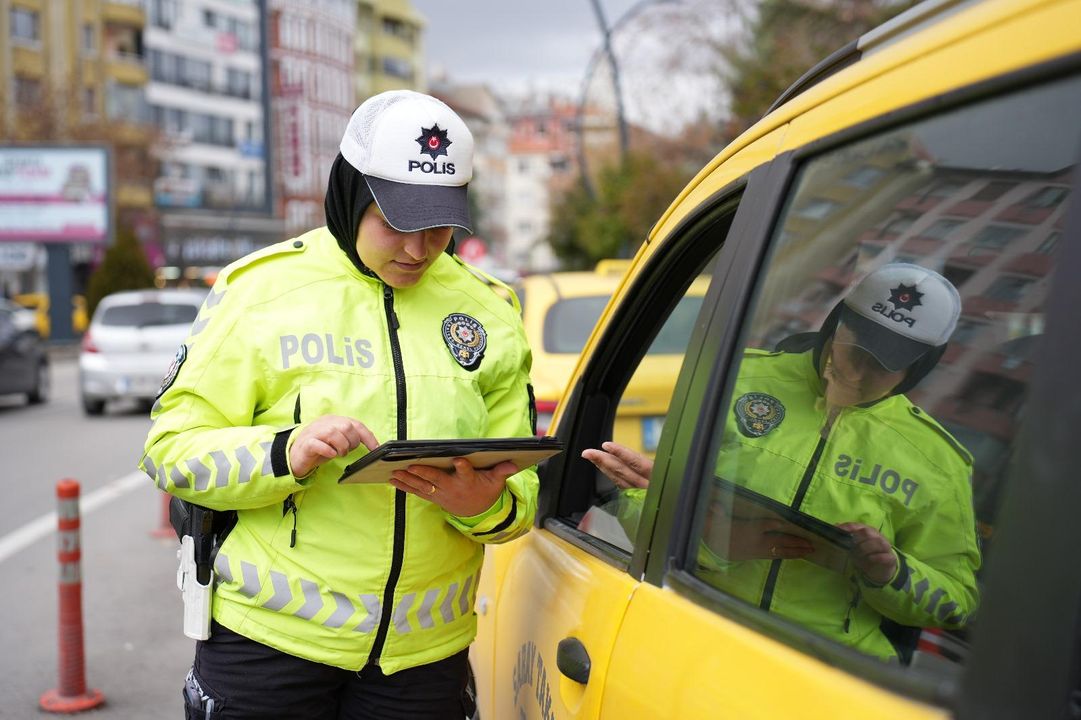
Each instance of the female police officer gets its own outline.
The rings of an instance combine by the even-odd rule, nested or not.
[[[237,521],[215,558],[216,580],[211,638],[199,643],[185,690],[189,718],[462,718],[468,648],[476,630],[472,606],[485,542],[502,542],[529,530],[536,506],[536,475],[507,463],[479,471],[460,459],[454,472],[426,469],[396,474],[391,484],[338,485],[338,478],[361,444],[370,450],[384,439],[531,436],[530,357],[518,313],[446,250],[454,227],[469,228],[466,189],[471,173],[473,139],[460,118],[441,101],[411,91],[394,91],[371,98],[354,111],[332,170],[326,197],[327,226],[240,259],[222,272],[166,379],[156,404],[141,466],[163,490],[214,510],[236,510]]]

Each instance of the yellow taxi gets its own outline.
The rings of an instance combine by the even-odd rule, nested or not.
[[[600,261],[593,271],[559,272],[526,276],[515,283],[514,288],[522,306],[523,323],[534,356],[531,374],[538,416],[537,431],[541,436],[547,432],[558,402],[601,313],[620,284],[630,264],[630,260],[608,259]],[[708,283],[701,278],[681,301],[676,313],[678,321],[672,323],[665,334],[655,339],[630,385],[630,391],[622,397],[613,436],[616,441],[649,455],[655,452],[674,383],[682,358],[682,350],[699,309]]]
[[[49,296],[44,293],[25,293],[16,295],[13,299],[17,304],[34,311],[36,327],[41,337],[46,339],[50,336],[51,328],[49,313]],[[72,295],[72,328],[74,332],[81,333],[85,331],[88,324],[85,299],[84,295]]]
[[[546,720],[668,718],[1077,718],[1081,688],[1081,563],[1072,555],[1081,545],[1081,485],[1076,478],[1076,429],[1081,426],[1081,337],[1074,328],[1081,295],[1081,212],[1076,185],[1081,177],[1081,0],[986,0],[923,3],[833,54],[786,91],[763,118],[704,167],[659,218],[587,342],[548,428],[568,449],[540,466],[540,503],[534,531],[511,543],[489,546],[476,600],[479,629],[471,654],[481,719]],[[793,425],[803,416],[774,397],[748,397],[740,385],[755,367],[799,367],[791,392],[821,393],[821,344],[852,288],[879,269],[898,265],[933,270],[957,290],[956,322],[895,404],[897,424],[883,422],[866,438],[898,467],[839,446],[828,425]],[[782,461],[805,469],[798,494],[774,500],[777,512],[803,517],[802,499],[844,489],[892,509],[872,531],[887,541],[894,575],[872,584],[852,567],[856,547],[841,543],[837,566],[814,566],[804,558],[734,552],[739,517],[725,502],[724,460],[786,422],[804,432],[810,449],[738,469],[762,487],[788,480],[768,470]],[[681,359],[647,485],[639,489],[627,543],[613,542],[610,523],[582,524],[584,518],[609,512],[622,527],[630,491],[620,493],[581,453],[612,438],[635,376],[696,281],[708,285],[689,333],[682,334]],[[921,296],[902,283],[877,302],[884,322],[910,324]],[[962,564],[952,550],[938,556],[909,552],[929,533],[971,548]],[[736,587],[726,580],[747,566],[761,571],[762,585]],[[938,581],[958,577],[968,589],[964,612]],[[780,609],[830,605],[817,624]],[[926,497],[936,494],[960,522],[947,524]],[[860,638],[878,642],[878,655],[860,649]],[[823,578],[847,593],[820,594]],[[820,538],[838,530],[824,521]],[[910,461],[925,470],[906,476]]]

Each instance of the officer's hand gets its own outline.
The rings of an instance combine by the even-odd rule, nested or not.
[[[733,518],[728,526],[728,534],[727,553],[717,553],[730,560],[770,560],[803,558],[814,552],[814,545],[805,538],[785,533],[781,529],[785,525],[777,520],[763,518],[751,519]],[[717,544],[716,534],[711,533],[711,549]]]
[[[855,544],[850,554],[854,564],[861,575],[872,584],[884,585],[891,580],[897,568],[897,559],[890,542],[880,532],[869,526],[859,523],[843,523],[836,526],[854,535]]]
[[[647,457],[617,443],[611,442],[603,442],[600,449],[586,449],[580,455],[592,463],[618,487],[623,489],[634,488],[647,488],[654,463]]]
[[[375,449],[379,444],[372,432],[362,423],[352,418],[333,415],[325,415],[302,427],[293,441],[289,453],[289,463],[294,477],[305,477],[318,466],[333,458],[344,456],[362,444],[369,450]]]
[[[513,462],[505,461],[489,469],[476,469],[464,458],[454,458],[455,470],[450,472],[428,465],[411,465],[405,470],[397,470],[392,473],[390,484],[399,489],[439,505],[452,515],[463,517],[478,515],[491,507],[503,491],[507,478],[519,471]]]

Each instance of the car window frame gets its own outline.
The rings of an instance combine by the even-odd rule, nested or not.
[[[693,509],[699,494],[718,414],[710,409],[731,403],[731,370],[747,324],[746,310],[756,301],[775,228],[785,210],[791,188],[804,164],[830,151],[919,120],[945,114],[973,104],[1081,73],[1081,53],[1028,67],[895,110],[828,135],[779,155],[756,171],[770,174],[763,197],[748,193],[739,211],[756,209],[752,224],[730,230],[730,268],[716,268],[718,302],[710,305],[706,343],[697,345],[698,357],[683,366],[701,368],[687,383],[682,376],[671,406],[683,408],[678,426],[666,425],[657,457],[665,450],[669,463],[655,465],[653,482],[662,482],[660,501],[643,576],[645,582],[672,589],[694,602],[844,671],[907,697],[953,709],[980,708],[972,717],[992,717],[986,713],[1007,705],[974,704],[973,697],[1001,687],[1004,671],[1020,640],[1015,635],[1007,642],[998,626],[974,634],[973,659],[957,679],[946,680],[939,674],[910,667],[901,672],[890,666],[869,664],[865,656],[785,620],[759,611],[704,583],[689,572]],[[1073,591],[1055,618],[1040,616],[1042,643],[1028,643],[1034,653],[1054,642],[1060,655],[1079,663],[1081,640],[1061,638],[1064,617],[1081,624],[1081,568],[1072,566],[1069,585]],[[1011,577],[1001,576],[985,590],[988,596],[1004,595],[999,615],[1009,618],[1016,605],[1009,600]],[[1040,372],[1029,389],[1031,399],[1038,388],[1059,403],[1070,394],[1054,389],[1057,377]],[[1051,322],[1052,298],[1077,295],[1073,308],[1081,305],[1081,290],[1068,289],[1069,282],[1056,282],[1057,268],[1048,297],[1048,326]],[[1074,205],[1067,210],[1073,217],[1074,245],[1081,244],[1081,185],[1074,185]],[[1045,689],[1050,680],[1025,668],[1026,681],[1009,686],[1034,697],[1033,685]],[[1024,548],[996,540],[996,553],[1009,554],[1016,568],[1023,567]],[[1081,508],[1081,487],[1078,483],[1076,504],[1049,502],[1048,513],[1068,519],[1067,507]],[[1026,457],[1038,435],[1029,431],[1018,439],[1018,453]],[[1047,466],[1067,467],[1073,456],[1064,454]],[[1007,476],[1007,489],[1019,482],[1016,466]],[[1058,338],[1081,352],[1081,339]],[[1048,523],[1047,516],[1038,521],[1029,517],[1033,530]],[[706,389],[699,396],[687,395],[688,386]],[[976,664],[979,653],[1004,656],[1008,659],[985,657]],[[1069,546],[1081,546],[1081,528]],[[1063,238],[1069,237],[1070,223],[1063,228]],[[1081,270],[1078,260],[1071,260],[1073,269]],[[1065,253],[1058,268],[1068,266]],[[1074,247],[1070,258],[1081,252]]]
[[[683,219],[664,242],[673,249],[651,256],[635,274],[590,354],[590,361],[567,393],[561,423],[555,434],[565,442],[568,450],[545,462],[539,470],[542,482],[535,524],[614,566],[626,569],[632,576],[641,578],[653,529],[653,521],[661,486],[647,493],[632,552],[622,550],[575,528],[563,518],[583,503],[581,498],[593,489],[574,484],[584,473],[581,449],[599,446],[605,430],[610,430],[609,397],[601,388],[613,387],[622,394],[642,359],[634,352],[622,351],[629,347],[649,348],[644,338],[654,338],[664,324],[643,328],[641,309],[648,306],[656,315],[655,297],[664,296],[671,301],[671,308],[658,315],[665,320],[701,271],[717,268],[742,210],[742,199],[751,182],[752,173],[723,187],[702,204],[702,209]],[[710,315],[718,279],[715,274],[707,291],[678,376],[675,394],[688,373],[686,357],[696,357],[705,326],[701,319]],[[728,214],[729,218],[719,250],[714,246],[707,250],[695,247],[697,241]],[[696,272],[681,274],[672,271],[689,267],[702,268]],[[666,431],[662,432],[657,454],[664,452]],[[713,257],[702,266],[701,255]],[[668,417],[679,409],[671,404]],[[677,286],[684,289],[678,293],[672,292]]]

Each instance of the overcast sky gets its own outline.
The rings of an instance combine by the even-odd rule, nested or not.
[[[486,82],[497,88],[564,87],[570,95],[577,95],[591,55],[601,45],[602,37],[590,0],[535,0],[524,2],[512,0],[411,0],[428,21],[424,39],[430,77],[443,72],[452,80],[462,82]],[[638,0],[600,0],[609,24],[615,23]]]
[[[427,20],[424,39],[429,78],[445,77],[452,82],[483,82],[500,92],[521,95],[553,92],[578,100],[592,56],[602,47],[602,35],[591,0],[462,0],[411,0]],[[723,32],[723,3],[718,0],[685,0],[679,4],[646,0],[600,0],[608,26],[620,29],[612,39],[619,59],[624,104],[628,121],[667,133],[703,113],[716,116],[726,101],[715,72],[707,68],[699,50],[708,44],[690,39],[691,33]],[[615,102],[609,77],[605,72],[595,72],[588,95],[592,104],[600,103],[614,112]],[[662,16],[672,8],[704,7],[706,15],[694,15],[693,30],[681,29]],[[672,37],[682,38],[682,43],[672,43]]]

